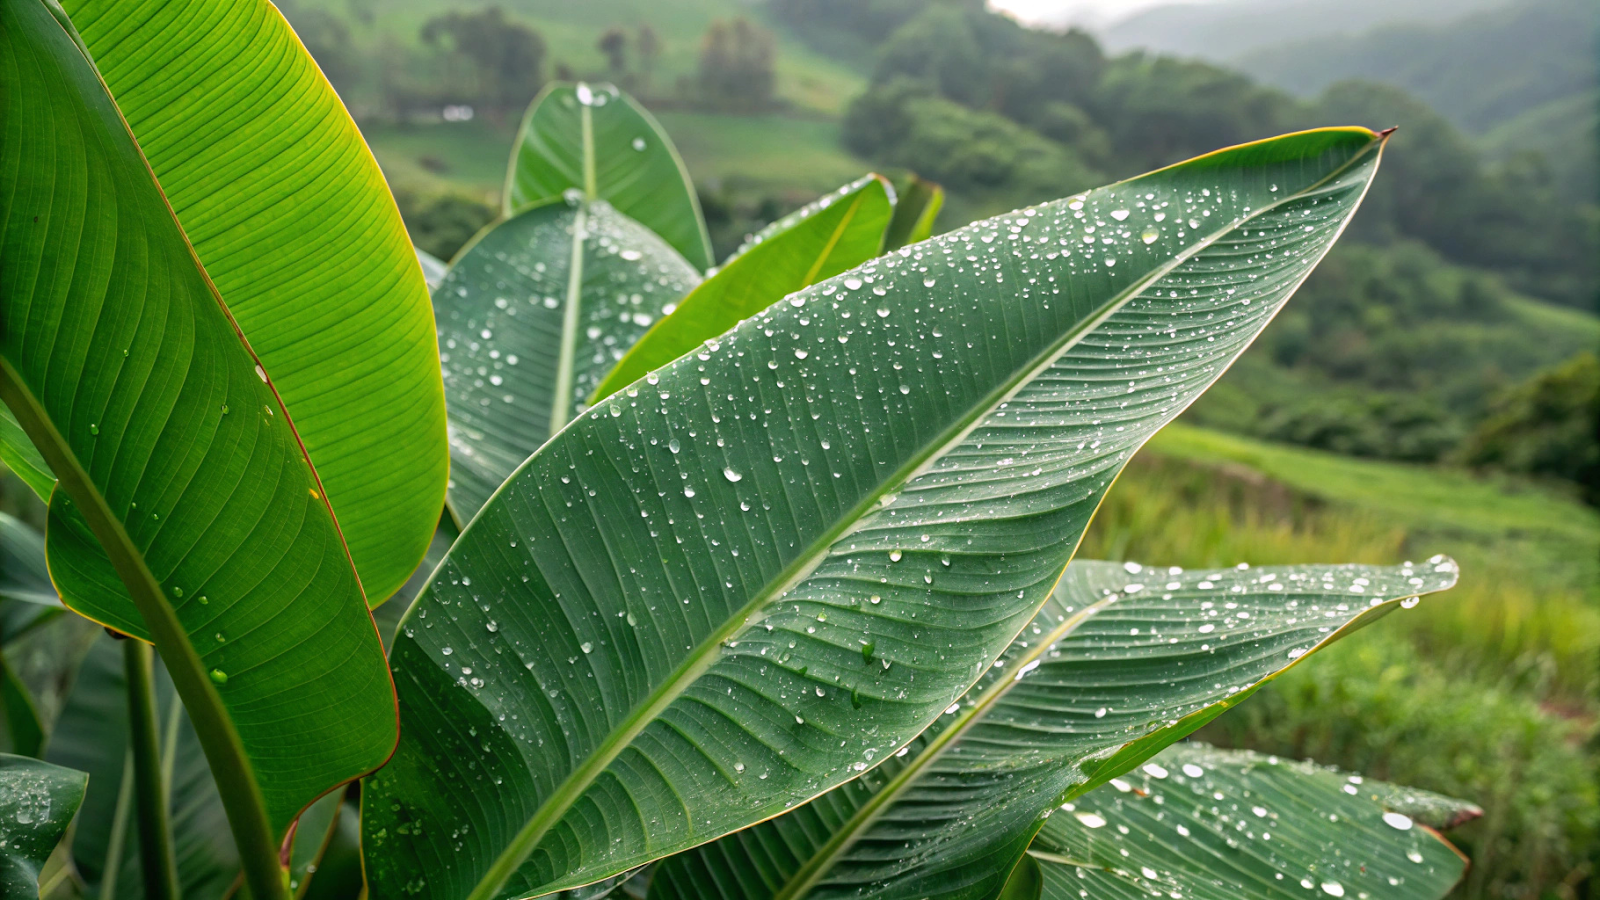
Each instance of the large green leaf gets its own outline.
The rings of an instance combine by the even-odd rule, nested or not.
[[[43,500],[48,503],[55,480],[47,464],[24,432],[9,409],[0,404],[0,462],[13,472]]]
[[[1450,891],[1465,870],[1466,860],[1437,833],[1385,801],[1402,792],[1434,808],[1449,806],[1466,819],[1479,814],[1469,803],[1366,781],[1358,776],[1242,751],[1223,751],[1194,743],[1171,747],[1136,772],[1063,807],[1050,818],[1028,852],[1043,870],[1045,900],[1143,900],[1158,896],[1179,896],[1196,900],[1302,900],[1306,898],[1392,898],[1396,900],[1438,900]]]
[[[104,894],[108,873],[116,873],[116,897],[134,900],[145,895],[129,770],[131,763],[127,682],[120,643],[105,635],[96,640],[83,662],[47,745],[45,760],[88,773],[90,780],[73,838],[72,855],[77,871],[92,891]],[[222,802],[193,729],[161,666],[155,666],[155,693],[169,801],[168,819],[179,884],[185,897],[221,897],[240,872],[240,857],[230,837]]]
[[[427,292],[417,259],[378,166],[336,94],[275,7],[266,0],[61,0],[210,279],[282,396],[339,520],[370,602],[377,604],[396,590],[423,555],[443,501],[448,467],[444,404]]]
[[[376,632],[337,526],[286,412],[187,242],[104,87],[63,24],[38,0],[3,0],[0,11],[0,253],[0,394],[58,477],[48,534],[52,577],[73,608],[121,630],[153,638],[188,708],[218,782],[259,898],[278,894],[275,847],[294,815],[321,792],[381,765],[398,737],[394,700]]]
[[[0,893],[9,898],[37,897],[39,893],[39,875],[47,859],[58,843],[77,810],[83,795],[87,778],[85,774],[25,757],[0,754]]]
[[[464,532],[404,620],[391,657],[408,728],[394,759],[364,791],[364,831],[374,894],[453,898],[525,897],[594,881],[786,811],[890,756],[927,727],[981,675],[1047,599],[1103,493],[1133,451],[1221,373],[1313,267],[1349,219],[1375,170],[1381,138],[1363,129],[1326,129],[1233,148],[1118,185],[971,225],[803,290],[580,416],[518,469]]]
[[[449,411],[452,470],[450,506],[460,522],[467,522],[514,469],[572,418],[603,377],[648,328],[700,281],[694,269],[657,236],[604,203],[559,199],[519,214],[486,230],[460,255],[434,294]]]
[[[602,199],[662,237],[699,270],[713,265],[710,241],[689,175],[664,129],[638,103],[609,84],[552,83],[529,105],[513,148],[504,191],[504,212],[507,217],[532,205],[548,202],[576,189],[588,200]]]
[[[994,898],[1049,809],[1129,768],[1213,718],[1310,653],[1398,605],[1404,598],[1447,588],[1456,580],[1455,564],[1440,558],[1418,567],[1307,566],[1186,573],[1174,569],[1082,561],[1070,565],[1054,595],[992,670],[905,754],[802,808],[664,862],[652,884],[651,900],[794,897]]]
[[[634,345],[594,392],[596,402],[687,352],[789,294],[870,260],[882,251],[885,230],[894,211],[891,189],[880,176],[870,175],[827,195],[768,226],[689,294]]]

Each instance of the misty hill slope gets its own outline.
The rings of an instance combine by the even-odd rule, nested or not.
[[[1359,34],[1381,24],[1400,22],[1445,22],[1476,12],[1505,5],[1512,0],[1385,0],[1229,0],[1223,3],[1190,5],[1176,4],[1155,7],[1117,22],[1098,35],[1110,51],[1139,49],[1228,63],[1248,51],[1317,38]]]
[[[1536,0],[1472,15],[1443,25],[1413,24],[1383,26],[1354,36],[1320,38],[1240,55],[1231,64],[1261,81],[1307,97],[1334,82],[1354,77],[1394,84],[1419,97],[1471,135],[1477,135],[1540,106],[1592,91],[1597,81],[1596,28],[1600,21],[1600,7],[1591,0]]]

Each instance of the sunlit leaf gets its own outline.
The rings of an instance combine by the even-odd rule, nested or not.
[[[1081,560],[1070,565],[1054,595],[992,670],[904,755],[803,808],[663,863],[652,886],[651,900],[783,897],[987,898],[995,896],[1049,809],[1132,767],[1212,719],[1318,648],[1398,606],[1404,598],[1449,587],[1457,577],[1454,563],[1437,559],[1419,567],[1307,566],[1193,572]],[[718,885],[738,885],[735,893],[718,894]]]
[[[68,604],[95,620],[155,641],[193,717],[258,885],[277,879],[276,846],[299,809],[324,791],[381,765],[398,736],[392,689],[357,574],[290,418],[224,304],[199,261],[105,87],[61,20],[38,2],[0,4],[0,190],[0,297],[0,394],[61,482],[52,495],[48,545],[51,576]],[[200,61],[176,52],[198,38],[189,28],[227,28],[252,9],[259,41],[241,40],[231,53],[203,55],[238,62],[294,51],[286,71],[316,70],[268,4],[236,3],[205,7],[212,15],[174,26],[158,53],[143,43],[140,58],[119,57],[127,48],[102,42],[101,66],[143,68],[162,58],[180,68]],[[230,82],[187,93],[173,112],[247,85]],[[319,316],[341,317],[342,297],[323,307],[312,293],[300,299]],[[419,276],[409,247],[402,244],[404,269],[389,284]],[[180,186],[188,170],[178,165],[162,177]],[[182,120],[202,133],[204,117]],[[204,202],[191,193],[179,211]],[[240,198],[235,215],[257,208]],[[127,14],[128,28],[148,20]]]
[[[680,301],[673,310],[640,339],[593,393],[596,400],[608,396],[652,370],[668,363],[789,294],[870,260],[882,251],[885,230],[894,209],[887,183],[877,176],[868,176],[824,197],[769,225],[736,251],[729,261]]]
[[[449,411],[452,470],[450,505],[461,524],[469,520],[518,465],[571,420],[607,372],[667,309],[700,282],[696,271],[657,236],[604,203],[558,200],[527,210],[483,232],[459,257],[434,294]]]
[[[531,103],[518,132],[504,190],[504,212],[508,217],[530,206],[556,200],[573,190],[590,200],[601,199],[653,231],[701,271],[713,265],[710,242],[689,175],[665,131],[641,105],[609,84],[552,83]]]
[[[1459,820],[1480,814],[1474,806],[1423,792],[1370,782],[1337,771],[1242,751],[1220,751],[1198,743],[1173,745],[1138,770],[1061,808],[1049,818],[1029,852],[1043,871],[1045,900],[1135,900],[1174,895],[1195,900],[1291,900],[1371,897],[1398,900],[1438,900],[1450,892],[1465,870],[1466,859],[1436,832],[1386,804],[1384,796],[1411,795],[1435,808],[1450,806]]]
[[[365,786],[363,828],[373,894],[442,898],[528,897],[595,881],[784,812],[882,762],[922,732],[985,671],[1046,601],[1105,490],[1137,447],[1199,394],[1254,337],[1337,237],[1372,178],[1382,140],[1367,129],[1328,129],[1233,148],[1114,186],[971,225],[800,291],[662,370],[646,390],[619,392],[573,421],[518,469],[464,532],[402,623],[391,657],[408,728],[394,759]]]

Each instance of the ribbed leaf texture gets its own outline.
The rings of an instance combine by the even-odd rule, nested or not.
[[[517,470],[458,540],[402,624],[391,656],[409,728],[394,759],[364,791],[367,867],[377,895],[527,897],[595,881],[784,812],[877,764],[921,733],[991,665],[1047,599],[1106,488],[1140,443],[1193,399],[1253,337],[1339,234],[1375,170],[1381,138],[1363,129],[1331,129],[1246,145],[1084,195],[969,226],[800,291],[580,416]]]

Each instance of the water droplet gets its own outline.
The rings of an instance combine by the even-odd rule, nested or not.
[[[580,646],[581,651],[585,654],[591,653],[593,649],[593,645],[592,642],[585,641]]]
[[[1096,813],[1080,811],[1074,813],[1075,817],[1087,828],[1096,829],[1106,826],[1106,820]]]
[[[1327,894],[1334,897],[1343,897],[1345,892],[1343,887],[1338,881],[1325,881],[1320,886],[1322,891]]]
[[[1126,209],[1118,209],[1111,211],[1110,215],[1117,221],[1124,221],[1129,217],[1130,211]]]
[[[223,685],[227,682],[228,678],[227,674],[219,668],[215,668],[210,671],[209,676],[212,682],[217,685]]]
[[[636,137],[632,140],[631,145],[635,151],[640,151],[646,150],[646,140],[642,137]]]
[[[1404,831],[1409,830],[1413,827],[1414,821],[1408,816],[1394,812],[1385,812],[1382,817],[1383,821],[1388,825],[1398,830]]]
[[[1146,228],[1141,234],[1141,240],[1146,244],[1152,244],[1159,238],[1160,234],[1158,230],[1154,228]]]
[[[726,467],[723,471],[724,476],[729,482],[736,483],[742,480],[743,475],[731,467]]]

